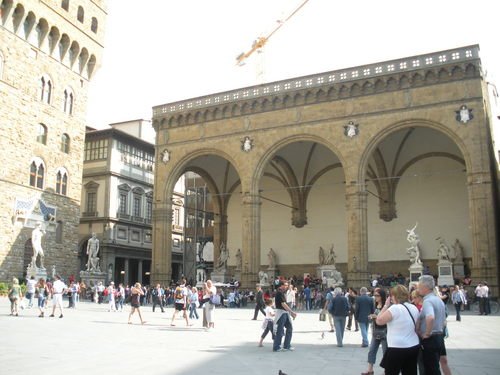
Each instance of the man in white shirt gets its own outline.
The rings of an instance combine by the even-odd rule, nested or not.
[[[27,280],[26,287],[26,292],[25,297],[28,301],[28,308],[32,308],[33,304],[33,299],[35,292],[35,288],[37,283],[34,276],[31,276],[31,278]]]
[[[66,284],[62,281],[59,275],[55,275],[55,280],[52,286],[52,302],[53,306],[52,309],[52,313],[49,317],[54,317],[54,314],[57,306],[59,306],[60,311],[60,315],[59,318],[63,318],[63,313],[62,296],[65,292],[67,288]]]

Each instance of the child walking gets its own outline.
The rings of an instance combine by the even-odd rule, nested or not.
[[[265,319],[264,319],[262,327],[264,330],[261,336],[261,338],[258,346],[263,348],[263,341],[266,336],[267,336],[268,332],[271,332],[272,338],[274,340],[273,322],[275,314],[274,310],[272,306],[273,302],[272,299],[266,299],[265,302],[266,307],[265,310]]]

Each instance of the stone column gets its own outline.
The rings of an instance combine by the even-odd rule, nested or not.
[[[142,283],[141,284],[142,286],[143,282],[143,262],[142,260],[138,260],[138,282]]]
[[[156,203],[153,211],[153,215],[152,219],[153,223],[153,237],[151,275],[151,284],[159,283],[163,285],[169,285],[171,280],[172,272],[172,216],[173,212],[171,202],[166,203]]]
[[[258,283],[258,273],[261,265],[260,252],[260,240],[261,230],[260,226],[261,222],[261,200],[258,194],[251,194],[247,192],[243,195],[242,204],[242,269],[241,280],[243,288],[254,288],[256,283]]]
[[[124,260],[124,273],[125,271],[124,278],[124,285],[130,285],[129,268],[129,260],[130,259],[126,258]]]
[[[347,282],[350,287],[358,288],[362,286],[369,286],[368,261],[368,242],[367,219],[367,194],[365,185],[354,184],[346,185],[346,212],[348,236],[348,260],[347,258],[348,267]]]
[[[499,291],[499,283],[497,271],[497,266],[498,262],[496,248],[497,234],[496,230],[497,226],[494,210],[495,205],[492,182],[489,172],[477,172],[475,173],[469,173],[467,177],[467,184],[469,201],[470,221],[472,233],[472,255],[471,276],[474,281],[478,282],[483,281],[487,282],[490,290],[490,294],[497,296]]]

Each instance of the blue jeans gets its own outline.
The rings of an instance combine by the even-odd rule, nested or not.
[[[198,320],[199,318],[196,308],[196,303],[190,303],[189,308],[190,313],[189,316],[190,320],[191,318],[192,320],[194,315]]]
[[[284,330],[286,327],[286,331],[283,349],[289,349],[291,344],[292,334],[293,330],[289,314],[286,313],[281,316],[277,322],[277,330],[274,339],[273,347],[273,351],[276,351],[280,349],[281,345],[282,338],[284,334]]]
[[[368,346],[368,323],[365,323],[359,322],[359,327],[361,332],[362,338],[362,345],[364,346]]]
[[[382,352],[385,353],[387,349],[387,342],[386,338],[376,338],[374,334],[372,337],[368,354],[368,363],[372,364],[372,365],[376,363],[376,357],[378,350],[379,346],[382,345]]]
[[[337,346],[339,346],[339,347],[343,346],[343,341],[344,333],[346,322],[346,317],[344,316],[334,316],[333,319],[334,319],[334,323],[337,342]]]

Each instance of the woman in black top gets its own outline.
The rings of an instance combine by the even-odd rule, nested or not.
[[[383,289],[377,288],[374,292],[374,296],[375,310],[374,314],[369,315],[369,318],[372,322],[372,341],[371,339],[368,355],[368,367],[367,371],[362,373],[362,375],[374,375],[373,367],[376,360],[376,357],[379,346],[382,345],[383,354],[386,352],[387,346],[387,341],[386,337],[387,333],[387,326],[385,325],[380,326],[376,324],[376,318],[382,309],[386,301],[386,293]]]

